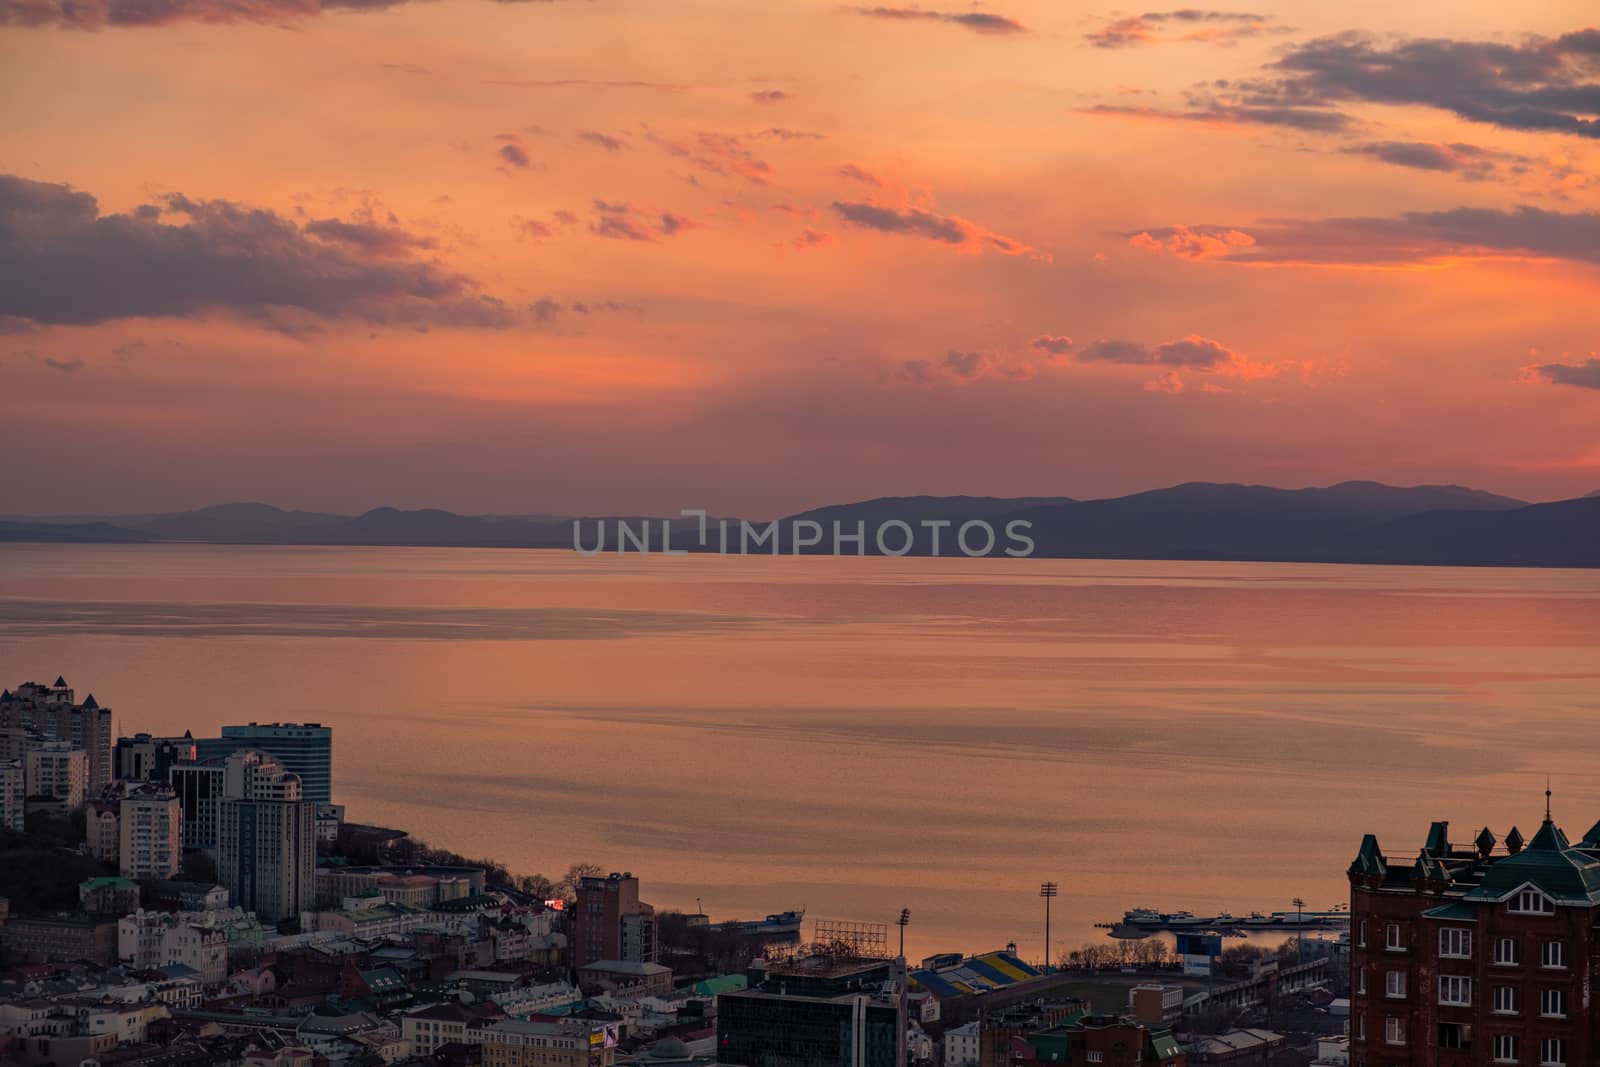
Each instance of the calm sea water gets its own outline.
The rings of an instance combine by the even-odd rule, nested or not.
[[[114,708],[119,730],[173,733],[253,720],[319,721],[335,728],[334,790],[354,819],[400,826],[431,842],[555,876],[576,860],[637,873],[655,904],[741,918],[802,906],[810,916],[887,922],[909,906],[908,952],[991,949],[1014,939],[1029,958],[1043,957],[1040,880],[1060,882],[1052,923],[1056,950],[1100,936],[1092,926],[1137,905],[1200,910],[1284,910],[1297,894],[1318,908],[1346,899],[1345,867],[1368,830],[1396,857],[1413,856],[1431,819],[1450,819],[1457,835],[1537,825],[1549,774],[1557,819],[1575,836],[1600,817],[1593,736],[1600,721],[1600,573],[1042,560],[580,557],[548,551],[190,546],[0,547],[0,681],[67,679]]]

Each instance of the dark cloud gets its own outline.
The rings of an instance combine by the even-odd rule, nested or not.
[[[758,103],[765,104],[776,104],[791,99],[791,95],[783,90],[757,90],[750,93],[751,99]]]
[[[505,143],[498,150],[498,155],[503,161],[518,168],[527,168],[531,161],[526,149],[518,143]]]
[[[976,351],[949,350],[941,360],[918,359],[904,361],[896,367],[893,376],[896,381],[907,384],[924,386],[943,385],[967,385],[985,378],[995,378],[1024,381],[1037,377],[1037,369],[1030,361],[1013,359]]]
[[[1050,258],[1038,250],[1015,239],[995,233],[967,220],[914,207],[896,208],[872,202],[848,202],[836,201],[830,206],[849,225],[880,232],[920,236],[967,251],[979,252],[991,249],[1006,255],[1025,255],[1042,259]]]
[[[1156,361],[1148,347],[1133,341],[1103,339],[1090,343],[1078,352],[1076,358],[1080,362],[1105,362],[1144,365],[1152,364]]]
[[[1086,346],[1077,354],[1076,359],[1081,362],[1108,362],[1133,365],[1149,365],[1209,371],[1213,371],[1235,362],[1238,357],[1233,351],[1216,341],[1196,335],[1190,335],[1182,339],[1151,347],[1136,342],[1124,340],[1098,340]]]
[[[620,139],[597,131],[583,130],[576,135],[578,139],[605,149],[609,152],[616,152],[621,150],[624,146]]]
[[[528,309],[535,324],[550,327],[556,326],[562,315],[568,312],[585,317],[610,313],[638,313],[639,308],[635,305],[612,300],[594,301],[575,300],[565,304],[547,296],[533,302]]]
[[[1269,67],[1267,77],[1241,86],[1250,104],[1325,107],[1359,103],[1435,107],[1465,119],[1510,129],[1565,132],[1590,137],[1600,136],[1600,30],[1586,29],[1556,37],[1534,37],[1517,44],[1430,39],[1384,42],[1366,34],[1350,33],[1320,38],[1296,46]]]
[[[1600,212],[1565,213],[1524,206],[1509,210],[1464,207],[1435,212],[1411,212],[1392,217],[1352,217],[1317,219],[1267,219],[1256,225],[1236,227],[1203,226],[1159,228],[1126,235],[1135,246],[1172,250],[1173,241],[1186,240],[1185,235],[1238,235],[1215,250],[1214,257],[1231,262],[1383,265],[1425,262],[1454,258],[1486,258],[1500,256],[1565,260],[1600,265]]]
[[[634,304],[612,300],[603,301],[575,301],[571,303],[570,308],[575,313],[585,315],[608,313],[628,313],[637,314],[640,310],[638,306]]]
[[[1119,48],[1169,41],[1194,41],[1231,46],[1242,39],[1261,35],[1270,29],[1270,20],[1261,14],[1197,9],[1181,9],[1116,18],[1084,38],[1098,48]]]
[[[776,127],[771,127],[749,135],[753,138],[758,139],[793,140],[823,140],[825,135],[819,133]]]
[[[1002,15],[980,12],[946,12],[904,7],[864,6],[853,9],[860,15],[880,19],[900,21],[927,21],[948,23],[960,26],[977,33],[988,35],[1001,35],[1027,33],[1026,27],[1016,20]]]
[[[1591,389],[1600,389],[1600,358],[1591,358],[1579,364],[1548,363],[1525,368],[1528,374],[1554,384]]]
[[[430,250],[436,247],[436,241],[430,237],[415,235],[397,225],[386,225],[369,220],[353,221],[328,218],[309,221],[304,227],[305,232],[320,239],[344,245],[357,252],[376,257],[401,258],[411,255],[420,250]]]
[[[1342,151],[1367,156],[1393,165],[1416,169],[1451,173],[1470,180],[1488,180],[1503,176],[1525,173],[1536,161],[1527,156],[1495,150],[1467,143],[1451,143],[1384,141],[1349,146]]]
[[[109,28],[152,27],[187,21],[214,23],[286,23],[327,13],[380,11],[407,2],[402,0],[195,0],[0,0],[0,24],[28,27],[55,26],[86,30]],[[550,3],[554,0],[496,0],[501,3],[514,2]]]
[[[787,243],[787,247],[799,250],[805,250],[833,243],[833,236],[829,233],[807,226],[800,235]]]
[[[659,238],[675,236],[688,229],[697,228],[699,224],[687,217],[670,212],[651,212],[626,202],[613,202],[597,199],[591,204],[595,213],[589,224],[590,231],[598,236],[610,239],[649,243],[656,242]]]
[[[68,359],[59,359],[47,357],[41,361],[45,366],[54,370],[69,374],[75,373],[83,368],[86,364],[84,360],[76,358]]]
[[[397,259],[346,239],[327,239],[270,210],[220,200],[196,201],[177,193],[125,213],[101,215],[95,197],[67,186],[0,174],[0,315],[41,323],[87,324],[132,317],[168,317],[230,312],[288,329],[293,318],[355,319],[377,323],[507,326],[512,319],[501,302],[481,294],[472,278],[431,263]],[[322,219],[324,233],[334,229]]]
[[[838,174],[875,187],[881,188],[884,183],[879,177],[855,164],[844,164],[838,168]]]
[[[1323,133],[1340,131],[1352,125],[1353,119],[1339,111],[1312,107],[1255,104],[1251,105],[1213,100],[1202,100],[1186,108],[1174,109],[1112,105],[1097,105],[1082,109],[1082,113],[1134,119],[1200,123],[1225,126],[1260,125]]]
[[[1042,335],[1030,341],[1030,347],[1046,352],[1052,355],[1062,355],[1068,353],[1073,347],[1074,343],[1072,338],[1064,335]]]
[[[768,185],[774,169],[767,161],[757,156],[746,144],[742,136],[728,133],[702,132],[687,140],[672,137],[653,131],[647,131],[645,137],[673,157],[687,161],[705,172],[721,176],[734,176],[757,185]]]

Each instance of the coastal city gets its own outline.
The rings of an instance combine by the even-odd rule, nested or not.
[[[1238,915],[1132,908],[1097,941],[1027,960],[1014,944],[907,959],[903,940],[912,915],[818,917],[795,911],[727,919],[651,906],[648,875],[573,863],[560,879],[512,873],[491,858],[472,859],[411,839],[403,829],[347,822],[336,788],[333,727],[318,723],[225,724],[216,737],[119,735],[110,706],[58,679],[0,691],[0,1063],[140,1067],[426,1064],[498,1067],[614,1067],[621,1064],[765,1067],[1025,1067],[1030,1064],[1587,1064],[1598,1046],[1589,999],[1600,956],[1600,822],[1574,843],[1549,816],[1529,831],[1483,829],[1456,841],[1447,822],[1381,831],[1423,831],[1391,855],[1372,832],[1352,844],[1348,904]],[[1063,887],[1047,879],[1038,886],[1046,925]]]

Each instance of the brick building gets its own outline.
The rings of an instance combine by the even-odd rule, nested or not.
[[[1548,815],[1530,842],[1513,827],[1502,849],[1486,827],[1468,848],[1450,843],[1448,822],[1435,822],[1414,862],[1390,861],[1373,835],[1366,835],[1350,868],[1352,961],[1351,1060],[1354,1067],[1460,1067],[1495,1064],[1559,1067],[1600,1063],[1600,1013],[1593,1011],[1591,997],[1600,962],[1600,823],[1575,846],[1551,820]]]
[[[598,961],[657,962],[658,955],[655,934],[653,906],[639,900],[639,880],[630,873],[613,873],[605,877],[583,877],[577,886],[573,922],[572,964],[576,969]]]

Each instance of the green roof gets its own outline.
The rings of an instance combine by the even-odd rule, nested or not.
[[[1151,1032],[1151,1041],[1156,1057],[1163,1060],[1177,1057],[1181,1052],[1181,1046],[1170,1031]]]
[[[137,884],[126,878],[118,876],[99,876],[87,880],[80,884],[80,889],[92,890],[102,888],[137,888]]]
[[[724,975],[701,981],[690,987],[690,992],[696,996],[712,996],[746,989],[748,985],[747,976],[740,974]]]
[[[1476,921],[1478,916],[1475,906],[1459,901],[1455,901],[1422,912],[1424,918],[1458,921]]]
[[[1573,903],[1600,903],[1600,860],[1572,847],[1565,834],[1547,819],[1522,851],[1499,860],[1489,868],[1482,882],[1467,894],[1467,900],[1502,900],[1526,885],[1532,886],[1558,902]]]

